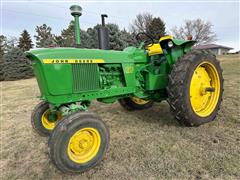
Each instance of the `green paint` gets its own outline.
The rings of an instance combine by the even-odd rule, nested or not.
[[[74,16],[75,24],[74,26],[75,30],[75,40],[77,45],[80,45],[80,40],[81,42],[80,37],[80,29],[79,20],[79,16],[77,15]]]
[[[190,50],[190,46],[185,46],[186,42],[169,50],[165,50],[163,54],[149,57],[146,51],[138,48],[132,47],[127,48],[123,51],[104,50],[94,49],[64,48],[53,48],[33,50],[26,52],[27,56],[33,61],[33,67],[41,93],[41,98],[49,102],[57,107],[67,103],[72,103],[82,101],[90,101],[96,99],[102,102],[109,103],[116,101],[119,98],[129,96],[137,96],[143,98],[151,99],[155,91],[164,90],[168,83],[168,75],[170,72],[171,67],[186,51]],[[100,59],[104,60],[104,63],[99,63],[57,64],[44,64],[42,59]],[[164,97],[159,97],[160,100],[168,97],[165,94]],[[157,99],[155,95],[153,99]]]
[[[37,49],[26,52],[27,57],[33,61],[33,68],[41,93],[41,99],[48,101],[53,107],[61,109],[64,115],[77,110],[87,110],[87,106],[84,102],[89,102],[96,99],[101,102],[106,103],[111,103],[123,97],[135,96],[146,99],[151,99],[155,101],[160,101],[167,98],[166,88],[168,84],[168,76],[174,63],[188,51],[189,51],[194,43],[194,41],[189,41],[173,39],[174,47],[170,48],[163,48],[163,54],[148,56],[148,52],[140,46],[139,48],[133,47],[128,47],[122,51],[72,48],[53,48]],[[80,31],[78,21],[79,16],[75,16],[75,32],[76,44],[80,43]],[[66,63],[49,63],[52,59],[59,60],[59,62],[68,62]],[[80,60],[85,63],[69,63],[69,58],[73,62]],[[164,40],[160,45],[163,47],[168,40]]]
[[[68,105],[64,105],[60,107],[62,108],[59,108],[59,110],[62,116],[66,116],[73,113],[77,111],[87,111],[88,109],[88,108],[87,104],[83,103],[79,104],[75,103],[72,103]]]
[[[55,122],[57,120],[57,116],[56,113],[50,113],[48,116],[48,121],[53,122]]]

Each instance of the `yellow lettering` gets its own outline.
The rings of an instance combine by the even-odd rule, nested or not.
[[[72,64],[77,63],[104,63],[106,62],[102,59],[43,59],[43,63],[46,64],[50,64],[61,63],[59,64],[64,63],[69,63],[71,64],[74,63]]]

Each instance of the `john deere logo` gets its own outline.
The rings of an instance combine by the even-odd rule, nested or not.
[[[43,59],[43,63],[46,64],[67,64],[82,63],[102,63],[106,62],[102,59]]]

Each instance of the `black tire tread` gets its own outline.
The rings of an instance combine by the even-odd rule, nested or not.
[[[43,112],[45,112],[49,107],[49,103],[45,101],[42,101],[38,104],[37,105],[33,110],[31,116],[31,124],[33,128],[39,135],[44,136],[49,136],[50,133],[51,132],[40,125],[39,124],[40,119],[38,118],[41,118]]]
[[[101,120],[99,116],[94,113],[86,112],[77,112],[63,118],[57,125],[50,136],[48,143],[48,150],[50,158],[53,164],[61,171],[68,174],[72,174],[81,173],[86,171],[92,168],[98,164],[103,158],[106,153],[107,150],[109,145],[110,134],[108,128],[106,128],[107,134],[106,139],[107,137],[107,144],[102,157],[101,157],[90,167],[86,168],[82,171],[78,171],[70,169],[62,164],[58,160],[57,153],[54,151],[56,150],[58,145],[56,139],[57,139],[61,136],[61,132],[68,131],[68,128],[73,121],[81,119],[88,118],[96,118],[97,120],[98,121],[103,124],[104,127],[107,127],[105,123]]]
[[[194,123],[190,117],[189,116],[188,110],[186,105],[183,101],[184,97],[184,92],[186,89],[186,78],[188,75],[188,71],[191,67],[195,58],[200,56],[204,58],[210,58],[215,59],[219,67],[220,67],[220,65],[219,61],[217,61],[216,57],[208,51],[204,50],[191,50],[191,51],[187,53],[182,57],[174,64],[170,74],[169,75],[169,83],[167,89],[168,94],[168,98],[167,100],[170,106],[170,109],[173,115],[176,119],[181,125],[190,126],[198,126],[202,124],[200,123]],[[219,100],[221,104],[222,99],[221,95]],[[217,114],[217,113],[216,113],[214,119],[213,117],[214,120]],[[222,69],[220,68],[221,70],[220,74],[221,72],[222,74]],[[219,110],[220,106],[218,106]],[[222,81],[223,83],[223,78]]]

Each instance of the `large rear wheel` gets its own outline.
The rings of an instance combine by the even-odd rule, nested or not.
[[[220,107],[222,99],[223,87],[223,81],[222,70],[218,61],[215,56],[210,53],[206,51],[200,51],[194,50],[186,54],[174,64],[170,76],[169,74],[168,97],[168,101],[171,107],[171,111],[172,111],[175,117],[180,123],[190,126],[198,126],[207,122],[214,120]]]

